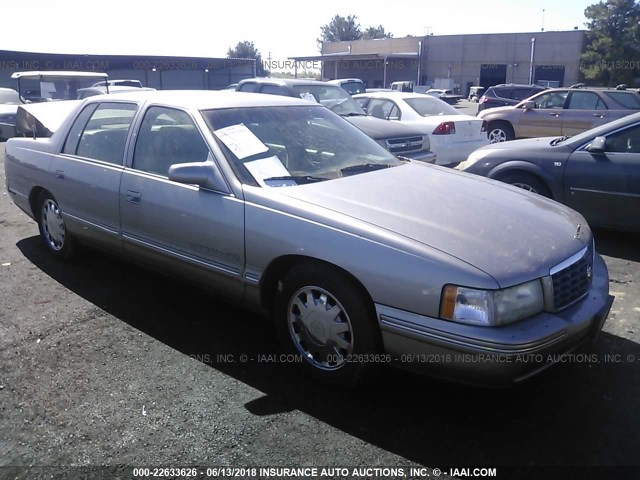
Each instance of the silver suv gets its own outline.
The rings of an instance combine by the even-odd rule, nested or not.
[[[567,135],[572,136],[621,117],[640,111],[640,94],[635,90],[578,87],[580,88],[561,88],[549,89],[520,102],[516,106],[495,108],[480,112],[477,116],[488,122],[487,132],[491,143],[503,142],[517,138],[524,138]]]

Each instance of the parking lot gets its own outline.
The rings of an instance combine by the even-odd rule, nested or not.
[[[558,472],[566,478],[587,478],[588,473],[604,474],[603,478],[636,478],[640,470],[640,411],[637,404],[640,397],[640,235],[596,230],[596,244],[609,269],[611,293],[617,298],[597,344],[526,383],[507,390],[489,390],[455,385],[396,371],[386,371],[375,383],[356,391],[343,391],[315,384],[300,376],[287,357],[282,357],[269,321],[254,315],[194,287],[139,268],[94,251],[86,251],[70,265],[53,260],[41,247],[36,224],[14,206],[4,191],[4,145],[0,144],[0,172],[3,192],[0,198],[0,463],[0,478],[34,478],[51,474],[51,470],[26,467],[123,465],[122,478],[130,478],[132,467],[224,466],[425,467],[423,479],[437,469],[461,467],[497,467],[497,478],[550,478]],[[463,112],[475,114],[476,104],[460,103]]]

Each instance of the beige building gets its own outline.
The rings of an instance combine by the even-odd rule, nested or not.
[[[291,58],[298,61],[322,61],[322,79],[346,78],[355,77],[360,78],[371,88],[389,87],[390,82],[412,80],[418,85],[459,88],[461,93],[466,95],[471,85],[488,86],[503,83],[539,83],[550,86],[566,86],[580,81],[580,53],[582,52],[585,32],[581,30],[568,31],[521,33],[453,35],[395,38],[324,43],[320,55]]]

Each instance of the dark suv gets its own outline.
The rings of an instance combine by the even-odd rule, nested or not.
[[[436,160],[436,154],[430,151],[430,141],[428,136],[423,134],[421,130],[404,125],[368,116],[361,107],[343,88],[338,85],[320,81],[310,80],[269,78],[253,78],[240,81],[235,91],[272,94],[301,98],[319,103],[341,116],[375,140],[393,154],[434,164]]]
[[[503,84],[489,87],[479,99],[478,112],[490,108],[514,105],[525,99],[546,89],[546,87],[535,85],[513,84]]]

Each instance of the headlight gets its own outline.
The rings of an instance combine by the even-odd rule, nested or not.
[[[483,159],[490,154],[491,150],[489,149],[480,148],[470,154],[468,158],[462,162],[455,168],[459,170],[463,170],[472,166]]]
[[[444,286],[440,309],[440,317],[444,319],[472,325],[489,326],[496,326],[509,324],[532,316],[542,311],[544,307],[544,301],[541,281],[539,279],[505,289],[495,290],[482,290],[452,285]]]

